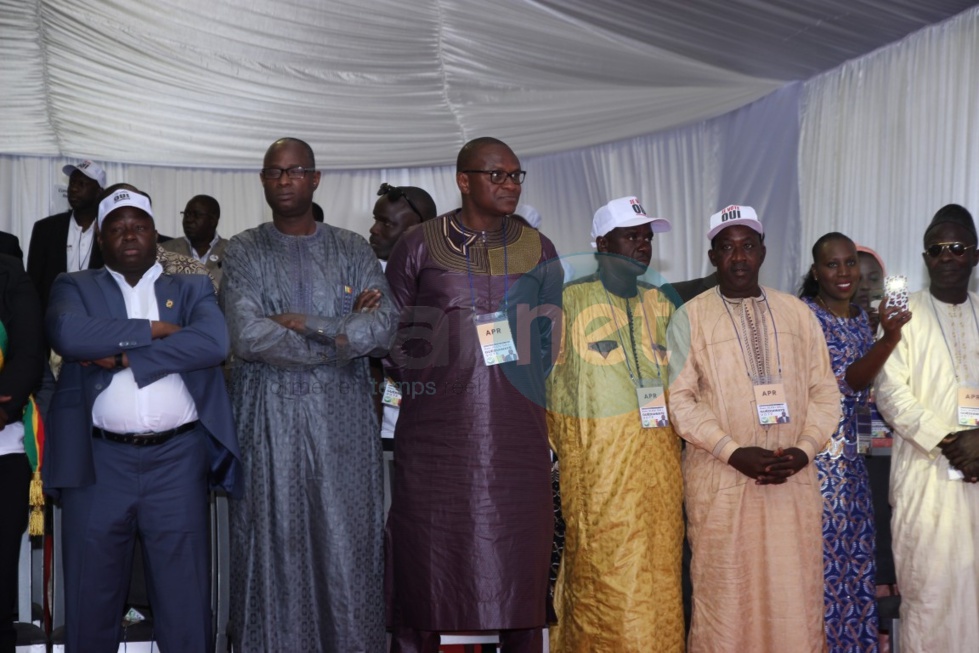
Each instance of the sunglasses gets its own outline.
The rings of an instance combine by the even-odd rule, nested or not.
[[[945,242],[943,243],[936,243],[929,246],[925,249],[925,253],[931,258],[938,258],[947,250],[955,257],[963,257],[967,251],[976,247],[976,245],[969,245],[959,242]]]
[[[377,192],[377,197],[386,196],[391,203],[403,198],[408,205],[418,217],[420,221],[424,221],[424,218],[419,210],[410,199],[403,188],[398,186],[393,186],[384,181],[380,186]]]

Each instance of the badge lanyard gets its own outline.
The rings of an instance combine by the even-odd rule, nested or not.
[[[508,255],[506,235],[507,219],[504,217],[502,231],[504,258],[504,294],[502,310],[482,315],[478,314],[470,256],[470,249],[472,242],[464,246],[468,279],[470,288],[472,316],[480,348],[484,359],[484,363],[488,366],[518,361],[518,354],[511,333],[508,316],[509,298]],[[492,273],[488,274],[488,302],[492,309]],[[465,234],[469,231],[460,223],[460,227]],[[484,247],[486,243],[485,232],[482,232]],[[487,264],[489,260],[488,248],[487,247]]]
[[[727,301],[723,297],[718,289],[717,293],[725,307],[739,343],[748,378],[753,384],[757,381],[752,378],[748,363],[748,359],[744,345],[741,339],[741,335],[734,320],[733,315]],[[777,326],[774,318],[774,314],[767,302],[767,296],[762,288],[762,299],[768,308],[768,312],[771,316],[776,349],[778,372],[778,377],[781,378],[782,371]],[[767,328],[765,324],[764,312],[762,312],[762,326],[765,338],[768,339]]]
[[[616,333],[623,350],[627,371],[636,391],[641,424],[644,429],[669,426],[669,422],[662,379],[662,370],[653,351],[653,362],[656,367],[657,380],[647,385],[642,378],[636,337],[633,324],[633,316],[628,298],[624,298],[626,305],[626,314],[629,325],[629,332],[636,370],[633,375],[623,338],[616,316],[616,312],[607,289],[601,281],[616,328]],[[637,300],[643,315],[645,327],[650,339],[651,350],[656,344],[651,332],[641,293],[637,289]]]
[[[635,335],[632,324],[632,314],[628,298],[624,298],[626,303],[626,312],[629,323],[631,344],[637,371],[634,375],[629,363],[628,354],[624,355],[628,374],[633,383],[637,387],[641,387],[642,378]],[[602,283],[613,320],[616,327],[616,333],[624,353],[626,349],[616,317],[613,303],[607,289]],[[644,324],[650,339],[651,350],[655,342],[649,328],[649,322],[641,296],[641,293],[637,292],[638,303],[643,315]],[[653,362],[657,370],[657,377],[662,381],[662,371],[653,351]]]
[[[781,380],[782,372],[777,326],[771,306],[767,303],[767,296],[762,289],[762,299],[771,317],[776,349],[778,375],[774,380],[768,376],[769,359],[767,354],[764,361],[760,361],[766,369],[758,369],[759,379],[752,378],[746,349],[730,308],[718,289],[718,294],[721,298],[730,319],[741,349],[747,375],[753,386],[759,423],[764,426],[775,424],[789,423],[790,419],[785,390]],[[760,330],[767,346],[768,337],[765,311],[760,311]],[[743,312],[747,310],[742,304],[741,308]]]
[[[941,317],[934,302],[934,298],[929,294],[933,312],[935,316],[953,366],[953,370],[958,386],[958,404],[957,409],[959,426],[970,427],[974,428],[979,426],[979,389],[974,385],[975,379],[967,379],[964,383],[960,375],[955,356],[943,327]],[[971,298],[967,298],[973,314],[974,322],[979,332],[979,319],[976,314],[975,307]]]
[[[508,315],[508,256],[506,234],[507,218],[504,216],[502,232],[504,259],[504,293],[503,312]],[[470,255],[469,252],[471,244],[464,246],[468,280],[471,293],[472,312],[475,315],[477,311],[476,299],[473,276],[471,269]],[[475,237],[477,233],[468,230],[459,219],[459,226],[463,233],[470,233]],[[488,301],[492,307],[491,273],[489,276],[490,282]],[[485,246],[485,231],[482,238]]]
[[[934,298],[929,294],[929,298],[945,344],[953,365],[953,369],[957,382],[961,383],[958,367],[955,357],[945,333],[937,307],[934,302]],[[972,310],[974,321],[977,327],[977,331],[979,331],[979,317],[977,319],[976,310],[970,297],[968,301]]]

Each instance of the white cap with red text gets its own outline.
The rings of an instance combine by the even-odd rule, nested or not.
[[[599,209],[594,215],[593,224],[591,232],[592,248],[597,247],[597,238],[605,236],[615,228],[631,227],[645,224],[649,224],[654,233],[661,233],[671,230],[671,224],[666,218],[649,217],[636,196],[628,196],[621,198],[615,199]]]
[[[707,235],[708,240],[712,240],[721,230],[730,226],[739,225],[747,226],[759,234],[764,234],[764,230],[755,210],[749,206],[730,205],[710,217],[710,229]]]

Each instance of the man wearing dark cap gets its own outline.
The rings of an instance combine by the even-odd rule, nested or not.
[[[890,491],[893,510],[892,527],[894,559],[901,596],[900,650],[913,653],[936,651],[975,651],[979,643],[979,452],[979,296],[967,290],[979,258],[976,227],[969,211],[952,203],[938,210],[925,232],[923,256],[930,280],[928,289],[911,294],[908,307],[916,317],[902,329],[902,338],[879,374],[876,396],[879,410],[895,431]]]
[[[41,302],[42,310],[46,308],[52,284],[59,274],[103,267],[103,261],[101,252],[96,241],[94,224],[98,209],[98,198],[106,184],[106,173],[97,163],[87,160],[75,165],[65,165],[62,172],[69,177],[67,196],[71,210],[44,218],[34,224],[28,252],[27,271],[36,286]]]
[[[63,540],[65,583],[66,643],[67,652],[107,653],[116,651],[122,635],[121,616],[124,608],[136,535],[142,543],[156,637],[162,650],[206,653],[212,649],[210,601],[208,487],[221,487],[234,495],[239,493],[238,449],[230,403],[219,367],[229,348],[227,329],[210,281],[202,275],[167,275],[157,261],[156,232],[148,197],[123,187],[104,198],[98,208],[99,243],[105,256],[106,268],[61,275],[52,287],[46,323],[49,341],[65,359],[48,414],[43,473],[46,489],[59,492],[63,511]]]

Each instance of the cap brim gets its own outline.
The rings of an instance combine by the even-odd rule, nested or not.
[[[728,221],[716,226],[708,232],[707,237],[708,240],[712,240],[715,236],[725,229],[732,226],[746,226],[750,228],[760,235],[764,235],[764,230],[760,221],[748,218]]]
[[[62,170],[64,175],[70,177],[71,175],[78,168],[75,166],[70,164],[66,164],[68,165],[63,166]]]

